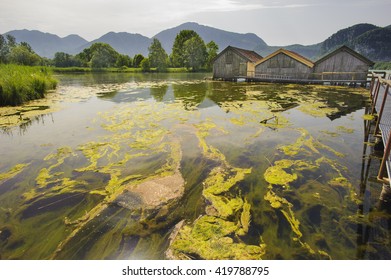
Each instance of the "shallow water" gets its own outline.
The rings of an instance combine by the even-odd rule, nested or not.
[[[379,161],[370,147],[364,149],[364,114],[369,102],[368,90],[343,87],[302,85],[252,84],[206,81],[203,74],[84,74],[59,76],[59,88],[45,99],[18,110],[24,115],[11,121],[10,111],[0,111],[2,128],[0,138],[0,259],[162,259],[166,258],[215,259],[391,259],[389,207],[379,200],[382,185],[375,181]]]

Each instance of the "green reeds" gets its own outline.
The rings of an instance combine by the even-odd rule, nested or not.
[[[56,88],[57,84],[57,80],[53,78],[50,70],[45,67],[36,67],[7,64],[0,64],[0,106],[16,106],[28,101],[36,99],[43,98],[47,91]]]

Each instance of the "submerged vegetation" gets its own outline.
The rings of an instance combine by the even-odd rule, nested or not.
[[[95,85],[89,80],[80,88],[80,76],[75,76],[78,89],[70,85],[60,85],[57,101],[65,103],[69,109],[63,109],[58,113],[76,115],[77,123],[72,119],[58,127],[56,114],[51,120],[57,129],[50,134],[50,126],[45,123],[48,134],[44,139],[37,136],[42,124],[33,122],[25,135],[4,134],[4,154],[11,162],[0,162],[0,237],[1,259],[163,259],[355,259],[359,253],[371,258],[391,255],[386,241],[388,231],[376,219],[390,218],[387,213],[380,213],[375,206],[367,213],[360,212],[363,203],[373,202],[378,188],[372,188],[373,198],[361,196],[360,184],[362,115],[368,100],[363,89],[293,85],[223,83],[199,80],[168,80],[160,81],[120,79]],[[369,242],[359,243],[362,227],[375,229],[378,235]],[[24,137],[38,140],[27,141],[15,151],[12,146]]]
[[[53,78],[49,69],[44,67],[35,67],[6,64],[8,65],[0,64],[0,106],[12,105],[11,106],[19,105],[28,101],[36,99],[43,98],[46,92],[49,90],[55,89],[57,85],[57,80]]]

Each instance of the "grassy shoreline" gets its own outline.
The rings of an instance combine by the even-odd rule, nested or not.
[[[15,106],[20,105],[28,101],[43,98],[46,92],[56,88],[57,84],[57,80],[52,77],[52,72],[48,67],[34,66],[26,66],[7,64],[0,64],[0,106]]]

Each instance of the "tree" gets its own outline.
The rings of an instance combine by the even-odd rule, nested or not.
[[[206,45],[207,53],[206,68],[209,70],[211,70],[213,66],[213,62],[214,60],[217,56],[219,47],[218,46],[214,41],[211,41]]]
[[[143,61],[144,57],[142,54],[136,54],[133,59],[133,67],[138,68],[139,68],[142,61]]]
[[[208,53],[204,42],[198,34],[197,35],[191,38],[185,42],[183,47],[184,51],[184,64],[188,69],[192,68],[193,72],[198,70],[204,66],[206,62]]]
[[[148,58],[144,58],[141,62],[140,65],[142,69],[143,72],[149,72],[150,70],[150,60]]]
[[[150,66],[152,67],[156,67],[158,72],[164,71],[168,68],[167,67],[168,56],[166,52],[163,48],[159,40],[155,38],[154,38],[152,43],[151,44],[148,49],[149,51],[149,56]]]
[[[71,55],[63,52],[56,52],[54,56],[53,61],[54,66],[59,67],[76,67],[81,66],[81,61],[74,56]]]
[[[116,62],[116,67],[131,67],[132,65],[132,59],[127,55],[119,54]]]
[[[8,48],[12,48],[16,46],[17,44],[16,45],[16,41],[15,37],[9,34],[7,34],[6,37],[8,46],[10,47]]]
[[[7,57],[9,53],[9,47],[7,42],[5,38],[0,34],[0,63],[6,63],[7,61]]]
[[[30,52],[31,48],[29,48],[25,45],[17,45],[13,47],[12,47],[10,52],[9,55],[8,61],[11,63],[22,65],[28,65],[32,66],[35,65],[39,65],[41,59],[38,55],[31,51]]]
[[[100,48],[95,51],[91,59],[91,67],[94,68],[104,68],[113,67],[115,64],[117,60],[117,56],[111,54],[109,50],[105,48]]]
[[[116,65],[117,59],[120,54],[107,43],[102,43],[98,42],[85,49],[80,53],[76,57],[82,62],[83,66],[90,66],[93,68],[100,68],[113,67]]]
[[[26,48],[29,52],[34,53],[35,53],[30,45],[26,42],[21,42],[20,45]]]
[[[172,65],[175,67],[181,67],[185,66],[185,60],[184,45],[186,41],[199,34],[192,30],[182,30],[177,35],[174,41],[171,57],[170,57]]]

